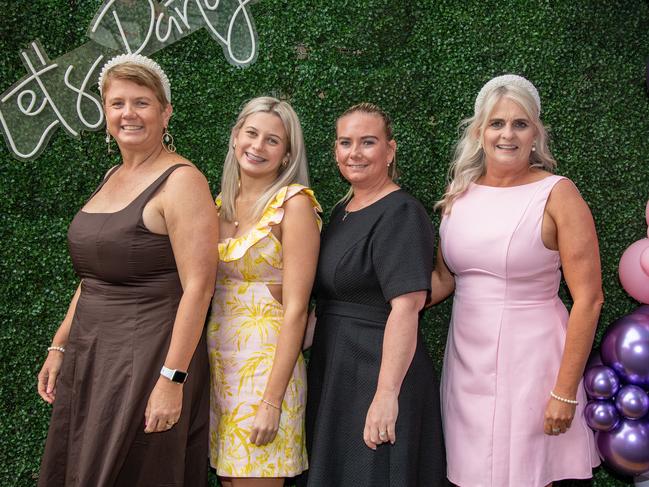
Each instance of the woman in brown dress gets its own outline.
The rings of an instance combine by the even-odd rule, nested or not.
[[[113,136],[122,155],[122,163],[111,170],[70,224],[68,239],[73,265],[81,281],[66,316],[57,331],[38,379],[38,392],[44,400],[54,405],[39,478],[39,486],[199,486],[207,484],[209,373],[203,324],[214,286],[217,260],[218,219],[206,179],[190,162],[177,155],[167,128],[172,111],[168,78],[156,63],[142,56],[129,54],[114,58],[105,65],[99,80],[107,123],[107,143]]]

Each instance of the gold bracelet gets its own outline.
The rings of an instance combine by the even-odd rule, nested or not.
[[[47,351],[49,352],[54,350],[57,351],[64,353],[65,353],[65,349],[63,346],[59,346],[53,345],[48,347],[47,346]]]
[[[576,400],[569,399],[559,396],[552,391],[550,393],[551,397],[559,401],[569,404],[573,405],[577,405],[580,403]]]
[[[281,410],[281,407],[278,406],[262,398],[261,401],[266,404],[276,409],[277,410]]]

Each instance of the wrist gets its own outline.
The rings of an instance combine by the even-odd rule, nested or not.
[[[575,406],[578,405],[578,402],[574,396],[568,397],[560,395],[551,390],[550,394],[551,398],[560,402],[561,402]]]
[[[47,349],[48,354],[52,352],[64,354],[62,353],[65,353],[65,348],[63,345],[52,343]]]
[[[261,398],[261,403],[272,409],[279,411],[281,411],[281,402],[275,403],[264,398]]]
[[[379,385],[376,391],[375,396],[392,396],[397,397],[399,393],[398,389],[394,387],[388,387]]]
[[[169,368],[163,365],[160,371],[161,377],[172,383],[183,385],[182,384],[186,381],[188,374],[187,372],[182,370]]]

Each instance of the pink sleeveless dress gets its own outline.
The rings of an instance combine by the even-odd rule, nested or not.
[[[563,178],[550,175],[543,180],[519,186],[500,188],[472,184],[466,192],[454,202],[451,213],[443,218],[440,229],[444,259],[455,276],[456,287],[442,376],[442,412],[447,453],[449,480],[462,487],[527,487],[544,486],[553,481],[566,478],[591,478],[591,468],[599,464],[592,433],[585,423],[582,412],[587,399],[581,383],[577,397],[579,404],[572,426],[564,435],[550,436],[543,433],[544,412],[558,373],[565,340],[568,312],[557,294],[561,278],[559,253],[546,248],[542,242],[541,227],[546,202],[554,185]]]

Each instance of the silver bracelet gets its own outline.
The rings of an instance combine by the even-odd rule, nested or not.
[[[580,403],[576,400],[569,399],[559,396],[552,391],[550,393],[551,397],[559,401],[569,404],[573,405],[577,405]]]
[[[48,347],[47,346],[47,351],[49,352],[54,350],[57,351],[64,353],[65,353],[65,348],[62,346],[57,346],[53,345]]]

